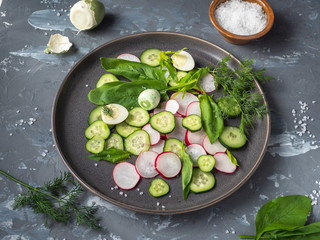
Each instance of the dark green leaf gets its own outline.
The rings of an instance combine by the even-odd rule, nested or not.
[[[224,126],[222,115],[218,106],[213,100],[212,98],[208,96],[204,93],[204,95],[199,95],[200,108],[201,112],[202,125],[204,130],[208,136],[210,143],[212,143],[217,140],[221,133],[222,133]]]
[[[102,57],[103,58],[100,58],[102,66],[109,72],[120,75],[132,81],[145,80],[158,80],[164,83],[168,82],[167,81],[162,70],[155,68],[143,63],[129,61],[121,59],[110,58],[106,58]]]
[[[289,195],[291,196],[280,197],[272,200],[261,207],[256,217],[256,239],[259,239],[265,232],[275,230],[291,230],[300,227],[304,226],[308,215],[311,210],[311,205],[309,197],[298,195]]]
[[[320,222],[316,222],[305,226],[303,226],[293,230],[276,230],[267,232],[261,236],[263,236],[263,238],[282,239],[292,239],[296,240],[301,239],[320,239]]]
[[[100,153],[89,156],[90,159],[98,161],[103,160],[111,162],[116,163],[123,161],[129,158],[130,158],[130,153],[126,151],[112,147],[106,150],[104,150]]]
[[[97,105],[102,105],[114,103],[117,103],[125,107],[129,110],[133,108],[138,106],[138,97],[142,91],[149,88],[158,90],[162,95],[162,97],[167,94],[162,90],[167,86],[163,82],[155,80],[146,80],[142,81],[128,82],[122,81],[118,81],[117,84],[113,84],[113,82],[105,84],[98,88],[91,90],[88,95],[88,99],[93,103]]]

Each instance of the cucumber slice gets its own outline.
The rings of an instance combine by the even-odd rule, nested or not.
[[[129,136],[129,135],[135,131],[140,129],[141,128],[131,126],[126,123],[127,122],[123,122],[121,123],[116,125],[115,130],[116,128],[117,133],[121,136],[125,138]]]
[[[110,134],[110,130],[107,124],[101,120],[98,120],[94,122],[85,130],[85,135],[88,139],[92,139],[93,137],[98,136],[104,139],[106,139],[108,138]]]
[[[129,111],[129,114],[125,121],[128,125],[136,127],[141,127],[148,123],[150,119],[150,116],[148,112],[142,108],[140,107],[136,107]]]
[[[102,75],[96,84],[96,88],[98,88],[102,86],[104,84],[110,82],[119,81],[119,79],[115,76],[113,74],[107,73],[103,75]]]
[[[104,148],[105,143],[105,139],[102,138],[98,136],[96,136],[91,139],[87,141],[86,145],[86,149],[90,152],[96,154],[102,152]]]
[[[165,134],[169,133],[173,131],[175,127],[175,118],[173,114],[171,112],[167,111],[162,111],[152,116],[150,120],[150,123],[152,127],[153,128],[159,132],[163,134]]]
[[[239,106],[236,101],[231,95],[227,95],[227,96],[220,97],[217,101],[217,103],[222,113],[226,118],[231,117],[236,117],[240,115],[241,113]]]
[[[98,106],[96,107],[90,112],[88,120],[88,124],[90,125],[94,122],[98,120],[99,120],[103,119],[101,117],[101,110],[103,106]]]
[[[115,133],[111,133],[107,140],[105,142],[105,149],[108,149],[113,147],[117,149],[124,150],[124,146],[122,137],[119,134]]]
[[[139,155],[142,151],[146,151],[149,150],[151,144],[150,143],[149,135],[146,131],[142,130],[137,130],[131,134],[126,138],[124,143],[126,150],[135,155]]]
[[[201,117],[195,114],[192,114],[188,116],[184,118],[183,118],[182,122],[182,126],[187,129],[193,132],[198,131],[202,128],[201,119]]]
[[[230,149],[237,149],[243,147],[246,143],[247,139],[246,137],[241,131],[238,127],[230,126],[225,126],[224,129],[219,138],[221,144]]]
[[[183,143],[179,140],[175,138],[170,138],[166,140],[165,143],[163,150],[165,152],[172,152],[176,154],[181,158],[182,153],[181,155],[182,147],[181,149],[182,144]]]
[[[204,172],[211,172],[215,165],[215,160],[213,156],[211,155],[203,155],[199,157],[197,161],[198,165],[201,171],[202,170]]]
[[[163,180],[159,178],[157,178],[152,181],[149,188],[149,193],[154,197],[159,197],[165,195],[169,192],[170,188],[168,184]]]
[[[194,168],[190,186],[190,190],[195,193],[198,193],[207,191],[213,188],[215,184],[215,180],[214,175],[210,172],[204,172],[202,171],[198,168]]]
[[[151,66],[155,67],[160,65],[160,52],[162,52],[158,49],[152,48],[150,49],[144,50],[140,56],[140,58],[141,62]]]

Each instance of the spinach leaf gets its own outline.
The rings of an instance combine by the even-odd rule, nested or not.
[[[291,230],[300,227],[304,226],[308,215],[311,210],[311,205],[309,197],[298,195],[289,195],[291,196],[280,197],[272,200],[261,207],[256,217],[255,224],[256,222],[256,240],[260,239],[260,238],[265,232],[275,230]]]
[[[187,197],[190,191],[190,185],[192,177],[193,169],[193,162],[189,154],[185,151],[185,147],[183,143],[182,142],[181,153],[182,166],[181,173],[182,182],[183,194],[183,199],[185,200]]]
[[[263,239],[267,238],[271,239],[290,240],[298,240],[313,239],[317,240],[320,239],[320,222],[316,222],[311,224],[297,228],[293,230],[275,230],[267,232],[262,236]]]
[[[138,97],[142,91],[149,88],[158,90],[163,98],[167,98],[166,92],[162,91],[166,86],[166,84],[160,81],[156,80],[139,80],[141,81],[129,82],[121,81],[106,83],[100,87],[95,89],[91,90],[88,95],[88,99],[93,103],[97,105],[102,105],[114,103],[117,103],[124,106],[129,110],[133,108],[138,106]]]
[[[155,68],[143,63],[135,62],[130,61],[121,59],[109,58],[101,57],[103,58],[100,58],[101,63],[105,70],[112,73],[120,75],[132,81],[145,80],[158,80],[164,83],[167,83],[167,80],[164,75],[164,71],[159,69]]]
[[[100,153],[89,156],[90,159],[98,161],[103,160],[108,161],[114,163],[116,163],[124,161],[129,158],[130,158],[130,153],[126,151],[112,147],[106,150],[104,150]]]
[[[203,95],[199,95],[198,99],[199,99],[200,104],[201,116],[203,128],[208,136],[209,139],[211,144],[218,139],[223,130],[224,126],[222,115],[218,106],[211,97],[210,97],[204,93]]]

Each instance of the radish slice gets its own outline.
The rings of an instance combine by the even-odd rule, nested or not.
[[[197,162],[198,158],[202,155],[206,155],[206,152],[202,146],[198,144],[192,144],[187,147],[187,152],[190,156],[193,162],[193,166],[198,167],[198,163]]]
[[[165,110],[165,108],[167,101],[163,102],[162,102],[160,106],[160,108],[156,108],[153,110],[153,114],[156,114],[160,112]]]
[[[206,93],[210,93],[214,91],[216,89],[215,86],[214,76],[211,74],[209,73],[204,76],[205,77],[200,78],[198,82]]]
[[[225,153],[216,153],[214,156],[216,162],[215,164],[215,168],[220,171],[226,173],[233,173],[237,168],[238,167],[234,164],[232,162],[228,155]]]
[[[159,154],[163,152],[165,141],[166,140],[161,139],[156,145],[152,145],[149,150],[149,151],[153,151]]]
[[[158,173],[156,169],[155,168],[155,161],[158,155],[158,153],[151,151],[144,151],[146,152],[141,152],[135,162],[135,167],[137,172],[141,177],[146,178],[152,178],[158,175]]]
[[[113,170],[113,179],[117,186],[122,189],[125,190],[129,190],[135,187],[139,181],[140,180],[140,176],[137,172],[135,167],[133,164],[126,162],[121,162],[116,165]]]
[[[160,140],[161,137],[159,132],[152,128],[150,124],[146,124],[143,128],[142,126],[142,130],[145,130],[149,135],[150,140],[150,144],[153,145],[157,144]]]
[[[117,58],[117,59],[121,59],[135,62],[141,62],[139,58],[136,56],[132,54],[128,53],[122,53],[124,54],[120,54]]]
[[[191,102],[198,101],[198,98],[194,95],[190,93],[186,92],[183,98],[183,92],[179,92],[174,98],[175,93],[170,97],[176,100],[177,100],[180,106],[178,111],[177,112],[182,115],[184,116],[186,115],[186,111],[188,106]]]
[[[202,145],[204,139],[206,135],[205,130],[204,132],[203,127],[201,130],[196,132],[192,132],[188,130],[186,131],[185,140],[187,145],[194,144],[194,143]]]
[[[212,144],[211,144],[209,139],[208,136],[206,136],[203,141],[203,146],[206,151],[210,154],[213,155],[217,153],[224,153],[227,149],[222,145],[218,139]]]
[[[182,166],[180,158],[174,153],[170,152],[164,152],[160,154],[159,154],[155,162],[155,167],[156,169],[162,177],[167,178],[172,178],[178,175],[180,171]]]
[[[182,125],[182,119],[184,119],[180,116],[176,116],[178,117],[175,117],[175,126],[174,130],[170,133],[165,136],[168,138],[175,138],[181,141],[184,140],[186,132],[186,130]]]
[[[176,114],[180,106],[177,100],[173,99],[169,99],[171,100],[168,100],[165,106],[165,110],[171,112],[172,114]]]
[[[187,116],[192,115],[190,114],[195,114],[201,117],[201,112],[200,105],[199,101],[195,101],[195,102],[190,103],[187,108],[186,115]]]

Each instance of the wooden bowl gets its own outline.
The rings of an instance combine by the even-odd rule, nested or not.
[[[272,26],[273,26],[274,18],[274,14],[272,9],[268,3],[264,0],[245,0],[245,1],[259,4],[267,15],[267,22],[266,26],[262,31],[252,35],[240,35],[234,34],[226,30],[219,24],[215,18],[214,13],[217,7],[222,3],[226,2],[228,0],[213,0],[209,8],[209,16],[212,23],[217,30],[218,30],[225,40],[233,44],[239,44],[237,45],[246,44],[251,41],[259,38],[263,36],[267,33],[268,33]]]

